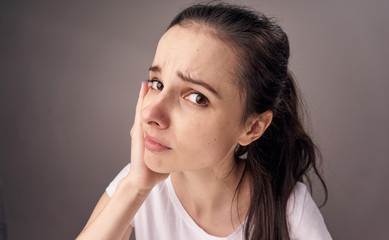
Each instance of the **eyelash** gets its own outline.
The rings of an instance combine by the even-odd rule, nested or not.
[[[191,102],[191,103],[198,107],[207,107],[210,102],[206,96],[201,93],[197,92],[193,92],[191,93],[184,98],[188,100]],[[162,82],[158,80],[154,79],[150,80],[147,80],[148,86],[153,90],[157,90],[162,91],[163,88],[164,87]],[[195,94],[199,96],[199,97],[205,101],[205,103],[200,103],[194,102],[195,100],[196,101],[198,97],[195,97],[193,102],[191,99],[190,101],[189,97],[193,95],[194,94]],[[161,87],[163,87],[160,89],[159,90],[157,85],[156,87],[152,86],[155,84],[162,84],[158,86]]]

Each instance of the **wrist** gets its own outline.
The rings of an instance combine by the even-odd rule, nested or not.
[[[142,196],[147,197],[148,195],[151,191],[154,186],[150,187],[148,186],[144,186],[140,184],[139,185],[139,181],[132,177],[130,173],[128,176],[122,179],[122,181],[120,181],[118,185],[118,190],[119,188],[127,193],[129,191],[139,196]]]

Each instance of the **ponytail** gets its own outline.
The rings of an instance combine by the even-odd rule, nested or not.
[[[312,170],[323,186],[326,197],[324,203],[327,201],[327,188],[320,174],[316,165],[316,156],[320,156],[318,149],[304,129],[301,123],[301,118],[299,111],[302,107],[296,91],[296,89],[292,75],[287,72],[285,80],[283,93],[277,107],[273,112],[274,116],[271,124],[261,137],[247,146],[238,146],[235,152],[235,160],[242,161],[241,156],[247,154],[245,172],[251,176],[251,180],[252,196],[245,231],[245,239],[289,239],[286,211],[288,200],[297,182],[307,180],[312,191],[312,186],[308,173]]]

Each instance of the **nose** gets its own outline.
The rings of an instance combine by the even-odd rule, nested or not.
[[[143,123],[156,128],[160,129],[164,129],[168,128],[169,124],[168,106],[169,106],[167,97],[163,93],[159,93],[159,95],[151,98],[149,102],[144,102],[144,106],[145,105],[142,109],[142,113],[141,114]]]

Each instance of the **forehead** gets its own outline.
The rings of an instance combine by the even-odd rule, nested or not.
[[[176,25],[169,29],[162,37],[159,42],[153,64],[159,66],[163,69],[175,71],[179,71],[192,77],[210,81],[218,79],[229,80],[228,82],[234,82],[234,72],[236,60],[236,57],[228,45],[218,39],[212,34],[199,28],[189,27],[183,27]]]

